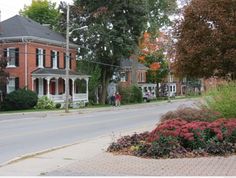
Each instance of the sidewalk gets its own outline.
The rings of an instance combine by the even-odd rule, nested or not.
[[[41,154],[36,154],[13,162],[7,165],[0,167],[0,176],[36,176],[40,175],[53,176],[121,176],[125,175],[130,176],[236,176],[236,155],[228,157],[215,157],[195,158],[173,159],[161,159],[157,160],[140,158],[132,156],[118,155],[114,155],[105,151],[108,146],[112,141],[112,136],[103,136],[95,139],[83,141],[79,143],[51,151],[46,151]],[[143,128],[138,132],[147,130],[147,128]],[[122,135],[131,134],[134,132],[128,132]],[[116,138],[120,135],[116,133]]]

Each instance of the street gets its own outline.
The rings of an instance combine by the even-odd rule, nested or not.
[[[174,110],[183,104],[187,106],[193,106],[194,100],[181,100],[170,103],[165,102],[157,103],[149,103],[136,106],[128,109],[127,106],[116,107],[111,107],[108,109],[102,111],[96,112],[96,108],[91,112],[84,113],[56,114],[43,117],[33,116],[29,118],[2,120],[0,122],[0,151],[1,155],[0,160],[0,165],[7,161],[25,154],[36,152],[68,144],[76,143],[78,141],[104,135],[116,135],[123,131],[134,130],[134,129],[146,126],[152,128],[154,128],[160,117],[164,113],[170,110]],[[4,115],[0,115],[0,118],[3,119]]]

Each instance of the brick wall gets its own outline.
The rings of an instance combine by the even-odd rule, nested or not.
[[[64,58],[65,48],[57,46],[47,44],[35,43],[31,42],[25,43],[20,42],[17,42],[13,43],[5,43],[0,44],[0,48],[1,52],[5,49],[11,47],[19,48],[19,66],[17,67],[11,68],[7,68],[6,71],[10,73],[10,77],[19,77],[19,87],[22,88],[26,86],[27,85],[29,89],[32,89],[32,84],[31,73],[35,70],[37,69],[36,62],[36,48],[41,48],[46,50],[45,68],[46,67],[52,68],[51,67],[51,50],[59,51],[59,68],[64,68]],[[72,63],[71,67],[73,71],[76,71],[76,59],[75,61],[76,55],[76,49],[71,49],[70,52],[72,55]]]

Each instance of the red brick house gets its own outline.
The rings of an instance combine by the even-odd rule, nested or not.
[[[147,94],[147,93],[151,95],[154,99],[156,96],[156,90],[157,84],[151,83],[147,83],[146,80],[146,74],[148,69],[149,68],[140,63],[138,61],[137,63],[136,78],[137,84],[142,90],[143,96]],[[134,70],[132,70],[132,66],[134,61],[134,59],[130,58],[129,59],[125,59],[121,61],[121,74],[120,85],[123,86],[129,86],[133,83],[132,78],[132,72],[134,72]]]
[[[65,39],[62,35],[51,30],[47,27],[43,26],[36,22],[27,18],[17,15],[0,23],[0,54],[8,59],[6,70],[10,75],[8,79],[8,83],[4,92],[9,93],[19,88],[26,88],[36,92],[40,96],[47,96],[56,102],[64,103],[65,98],[65,84],[66,72],[65,68],[66,64],[65,47]],[[89,75],[81,75],[76,72],[76,55],[78,46],[70,42],[70,59],[69,83],[70,87],[69,91],[71,98],[74,102],[81,101],[88,102],[88,85]],[[80,88],[77,84],[77,80],[83,80],[86,84],[86,90],[81,93]]]

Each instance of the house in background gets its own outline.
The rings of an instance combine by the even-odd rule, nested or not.
[[[10,75],[8,79],[8,83],[4,92],[9,93],[19,88],[26,88],[36,92],[39,97],[46,96],[51,99],[56,103],[64,103],[65,99],[66,61],[65,49],[66,43],[66,39],[61,34],[57,33],[42,25],[30,19],[17,15],[0,23],[0,54],[8,60],[6,70]],[[84,102],[88,102],[88,87],[89,75],[81,75],[76,72],[76,55],[78,46],[70,42],[70,53],[69,62],[70,66],[69,75],[69,91],[71,99],[74,103],[82,101]],[[81,80],[86,83],[86,92],[81,93],[80,88],[77,84],[76,80]]]
[[[146,76],[148,68],[142,64],[138,62],[137,61],[136,72],[136,80],[137,84],[142,91],[143,95],[144,96],[148,94],[153,98],[156,98],[156,90],[157,84],[151,83],[146,83]],[[132,70],[134,64],[134,59],[130,58],[129,58],[121,61],[121,67],[120,76],[121,74],[120,81],[120,85],[124,87],[126,86],[130,86],[133,83],[132,78],[132,72],[133,72],[136,70]]]

